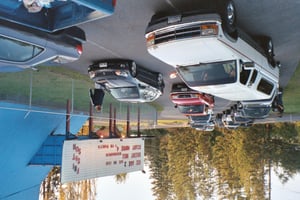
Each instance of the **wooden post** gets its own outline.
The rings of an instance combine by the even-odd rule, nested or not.
[[[130,112],[129,103],[127,106],[127,121],[126,132],[126,136],[129,137],[130,137],[130,132],[129,134],[130,128]]]
[[[112,105],[110,102],[109,115],[109,138],[113,137],[112,136]]]
[[[138,120],[137,124],[137,128],[138,136],[139,138],[141,136],[140,131],[140,105],[138,105],[138,119],[136,120]]]
[[[114,106],[114,114],[113,127],[113,132],[116,137],[117,135],[116,131],[117,133],[116,123],[116,109]]]
[[[91,102],[90,101],[89,112],[89,137],[93,136],[92,135],[93,129],[93,106]]]

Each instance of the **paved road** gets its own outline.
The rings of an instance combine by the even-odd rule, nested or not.
[[[166,12],[185,11],[196,9],[201,7],[203,0],[150,0],[118,0],[115,13],[111,16],[81,25],[86,32],[87,36],[87,41],[84,47],[84,52],[79,61],[64,66],[74,69],[82,73],[87,74],[87,66],[96,60],[110,58],[127,58],[135,60],[137,63],[155,71],[159,71],[164,74],[164,78],[166,85],[165,93],[157,102],[166,108],[159,116],[165,118],[174,118],[183,117],[173,106],[169,99],[169,93],[172,83],[179,81],[179,79],[171,80],[167,77],[173,68],[165,64],[148,54],[146,48],[144,35],[147,24],[154,13],[162,11]],[[282,63],[280,82],[281,86],[285,87],[296,68],[298,63],[300,52],[300,21],[297,17],[300,9],[300,2],[292,0],[260,1],[262,0],[240,0],[235,2],[237,10],[238,26],[250,34],[257,35],[267,35],[272,37],[274,45],[275,58]],[[216,104],[219,109],[223,109],[229,102],[216,98]]]

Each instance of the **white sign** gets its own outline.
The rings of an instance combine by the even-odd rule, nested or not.
[[[144,164],[144,139],[140,138],[129,138],[123,139],[117,138],[119,139],[106,139],[70,140],[65,140],[63,147],[62,165],[61,172],[61,182],[63,183],[83,180],[100,177],[143,170]]]

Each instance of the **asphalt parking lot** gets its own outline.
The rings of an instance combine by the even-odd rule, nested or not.
[[[157,0],[150,1],[144,0],[139,1],[131,0],[123,0],[117,2],[115,13],[111,16],[80,25],[85,31],[87,36],[87,41],[84,45],[84,51],[80,59],[76,62],[65,65],[65,67],[77,70],[81,73],[86,74],[88,65],[98,60],[110,58],[125,58],[134,60],[139,64],[147,68],[163,73],[166,86],[164,95],[156,101],[165,108],[160,117],[167,118],[174,118],[183,117],[173,106],[169,99],[169,93],[172,83],[181,81],[179,79],[169,80],[169,75],[173,68],[165,64],[148,54],[146,47],[144,34],[148,23],[152,15],[158,12],[173,12],[189,11],[200,8],[204,1],[188,0],[183,1],[177,0],[167,0],[163,1]],[[280,79],[280,85],[284,88],[293,74],[298,64],[300,51],[300,22],[297,17],[300,7],[300,3],[292,0],[266,1],[253,0],[255,1],[238,0],[240,1],[234,1],[237,11],[237,25],[246,32],[253,35],[264,35],[272,37],[274,45],[275,58],[280,61],[282,65]],[[220,99],[216,99],[216,106],[221,110],[231,103]]]

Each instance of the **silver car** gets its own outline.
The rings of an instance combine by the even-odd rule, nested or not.
[[[134,61],[130,60],[114,59],[116,60],[105,60],[99,61],[89,66],[88,71],[90,78],[95,82],[99,84],[105,88],[106,92],[110,93],[113,97],[119,101],[128,102],[150,102],[154,101],[158,98],[163,94],[164,87],[164,83],[162,74],[158,72],[154,72],[140,66],[137,66]]]
[[[34,68],[39,65],[47,62],[62,63],[66,63],[74,61],[78,59],[82,53],[82,43],[86,40],[84,31],[76,26],[53,33],[48,33],[37,30],[16,24],[6,21],[0,21],[0,72],[13,72],[22,70],[28,68]]]

